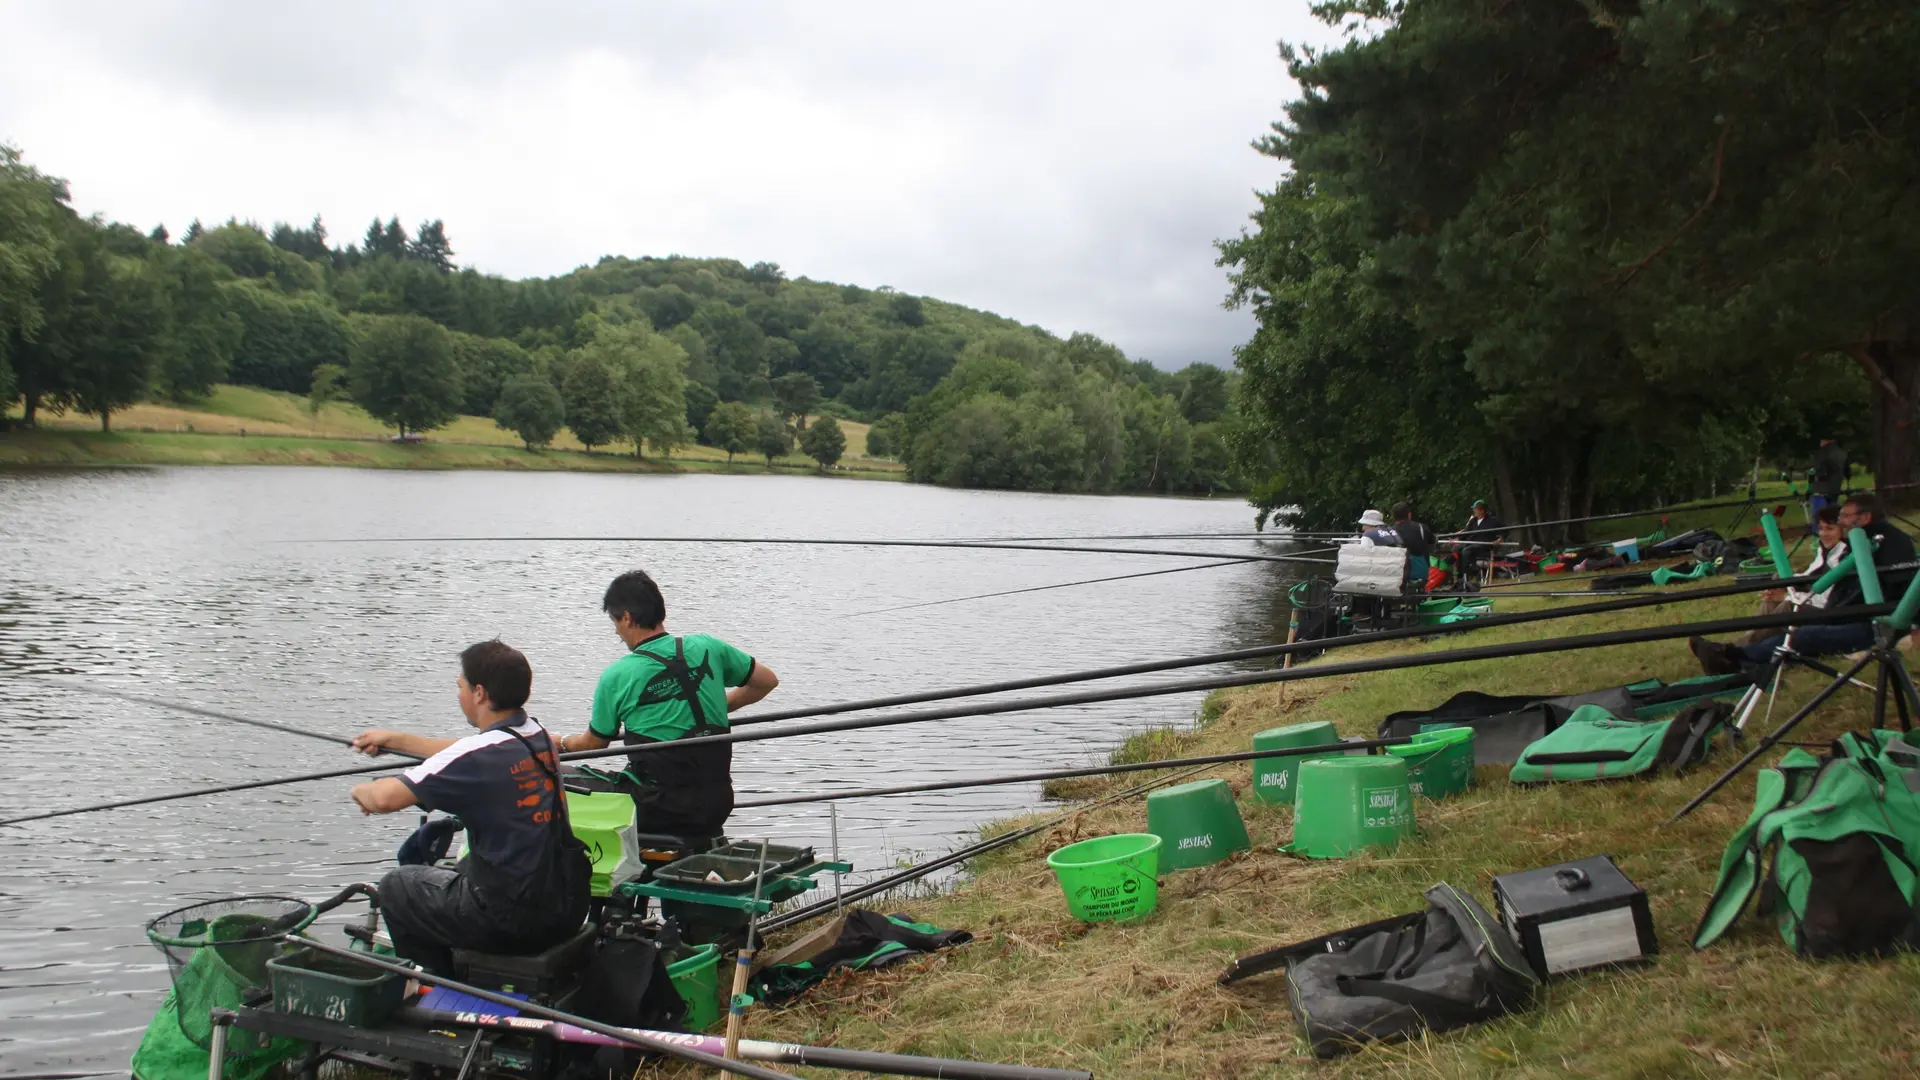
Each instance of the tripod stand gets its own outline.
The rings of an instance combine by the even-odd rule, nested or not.
[[[1902,732],[1911,731],[1914,716],[1920,715],[1920,692],[1897,649],[1897,642],[1911,630],[1916,609],[1920,609],[1920,575],[1915,575],[1895,610],[1886,618],[1874,620],[1874,643],[1863,657],[1842,673],[1797,655],[1792,658],[1803,665],[1832,673],[1831,682],[1670,818],[1669,825],[1692,812],[1775,745],[1870,665],[1877,665],[1873,727],[1885,727],[1889,699],[1895,704]],[[1862,529],[1854,529],[1849,538],[1849,556],[1814,584],[1813,592],[1825,591],[1848,572],[1856,573],[1861,583],[1863,600],[1875,605],[1883,598],[1873,563],[1873,544]],[[1743,701],[1747,709],[1740,718],[1742,726],[1757,699],[1757,685]],[[1780,650],[1790,652],[1791,633]]]
[[[1789,638],[1773,652],[1773,678],[1766,684],[1757,681],[1745,691],[1734,707],[1733,726],[1737,731],[1745,732],[1752,713],[1763,697],[1767,700],[1767,720],[1771,717],[1773,704],[1787,665],[1792,664],[1807,668],[1836,680],[1844,678],[1839,670],[1825,663],[1797,652],[1791,646]],[[1877,688],[1857,678],[1846,678],[1854,685],[1864,690],[1873,691]]]

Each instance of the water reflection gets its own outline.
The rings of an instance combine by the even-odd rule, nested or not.
[[[566,731],[583,727],[595,678],[621,649],[596,605],[607,580],[637,564],[656,574],[668,598],[670,629],[718,633],[780,670],[784,684],[769,706],[782,708],[1231,648],[1283,638],[1290,566],[1247,564],[871,615],[874,609],[1179,565],[1164,557],[923,549],[567,542],[322,544],[288,540],[443,535],[692,535],[928,538],[1241,531],[1250,515],[1240,503],[946,491],[916,486],[771,477],[448,474],[264,468],[0,472],[0,667],[8,703],[0,750],[14,767],[0,791],[0,816],[352,764],[345,752],[318,742],[76,693],[62,682],[80,680],[343,735],[373,724],[458,734],[453,658],[466,643],[497,635],[526,649],[537,672],[532,711]],[[257,891],[316,896],[379,873],[411,822],[362,818],[337,780],[0,828],[0,1075],[121,1068],[167,982],[163,963],[140,935],[146,918],[189,901]],[[735,755],[742,797],[1089,764],[1131,729],[1189,720],[1198,701],[1187,695],[743,745]],[[1035,806],[1035,784],[845,803],[838,822],[843,851],[858,865],[884,871],[898,858],[952,848],[978,823]],[[820,804],[737,814],[731,832],[826,845],[829,809]],[[1209,551],[1255,551],[1250,541],[1152,542]]]

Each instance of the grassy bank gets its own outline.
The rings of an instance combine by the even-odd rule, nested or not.
[[[1497,767],[1481,768],[1473,792],[1417,807],[1418,836],[1391,853],[1323,863],[1295,860],[1274,851],[1290,834],[1290,810],[1253,801],[1245,764],[1215,769],[1237,793],[1255,848],[1220,865],[1163,875],[1160,912],[1136,925],[1082,925],[1070,920],[1043,856],[1072,840],[1146,827],[1139,800],[1092,812],[975,866],[973,879],[951,895],[884,906],[976,934],[973,944],[892,971],[833,979],[791,1008],[755,1014],[750,1033],[759,1037],[1090,1069],[1102,1077],[1649,1076],[1888,1076],[1920,1071],[1920,1014],[1912,1008],[1920,958],[1816,963],[1792,957],[1769,922],[1750,918],[1732,938],[1697,954],[1687,944],[1710,890],[1724,844],[1752,805],[1751,773],[1676,827],[1661,823],[1733,758],[1723,747],[1706,768],[1680,778],[1517,789]],[[1334,1063],[1315,1063],[1296,1040],[1281,978],[1267,977],[1224,990],[1213,981],[1234,956],[1422,907],[1425,887],[1444,879],[1489,902],[1492,875],[1608,852],[1650,896],[1663,952],[1652,966],[1559,981],[1531,1013],[1410,1044],[1373,1048]],[[1345,734],[1369,734],[1387,712],[1437,703],[1459,690],[1551,694],[1699,673],[1681,641],[1320,680],[1217,694],[1190,731],[1151,734],[1120,752],[1166,755],[1246,749],[1255,730],[1306,720],[1331,720]],[[1750,613],[1753,600],[1737,597],[1467,634],[1425,643],[1343,650],[1340,659],[1675,623]],[[1850,691],[1802,728],[1805,738],[1825,738],[1865,724],[1868,695]],[[1775,716],[1810,697],[1824,680],[1790,678]],[[1576,601],[1506,600],[1500,609]]]
[[[631,443],[601,447],[591,454],[564,429],[547,450],[525,451],[517,437],[481,417],[460,416],[420,444],[400,445],[387,440],[392,431],[352,405],[330,404],[313,413],[303,397],[254,388],[222,385],[207,400],[189,405],[145,403],[113,415],[113,431],[100,433],[97,419],[83,414],[40,415],[37,430],[0,432],[0,465],[171,465],[222,464],[325,465],[372,468],[485,469],[657,472],[707,471],[749,473],[816,471],[815,463],[798,453],[775,459],[772,468],[758,455],[737,455],[730,464],[724,451],[699,445],[680,448],[670,457],[635,458]],[[876,479],[904,479],[904,469],[896,462],[866,457],[867,425],[841,421],[849,445],[836,475]]]

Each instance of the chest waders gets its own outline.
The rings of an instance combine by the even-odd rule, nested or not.
[[[670,748],[629,755],[629,772],[644,785],[634,796],[641,831],[705,838],[720,835],[733,808],[734,794],[731,784],[731,743],[676,747]],[[658,662],[675,685],[672,691],[658,697],[651,694],[651,683],[642,691],[637,706],[644,707],[680,700],[689,707],[694,723],[684,738],[726,734],[728,727],[711,723],[699,696],[700,684],[713,675],[704,661],[697,671],[686,664],[683,641],[675,637],[673,657],[669,658],[635,648],[632,654]],[[628,744],[652,744],[664,741],[626,733],[622,741]]]

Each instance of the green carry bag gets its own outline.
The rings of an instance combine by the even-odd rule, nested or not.
[[[1518,784],[1616,779],[1647,774],[1662,766],[1671,766],[1676,774],[1703,760],[1711,749],[1713,734],[1724,726],[1733,709],[1723,702],[1697,702],[1670,719],[1647,721],[1619,718],[1598,705],[1581,706],[1558,728],[1526,747],[1510,769],[1510,780]]]
[[[1920,879],[1920,752],[1890,731],[1845,735],[1822,760],[1796,748],[1759,775],[1754,811],[1732,838],[1722,860],[1719,877],[1694,938],[1694,948],[1704,948],[1723,936],[1738,920],[1757,893],[1759,914],[1774,914],[1783,939],[1799,956],[1816,957],[1879,955],[1898,947],[1920,947],[1920,919],[1915,912],[1916,884]]]

